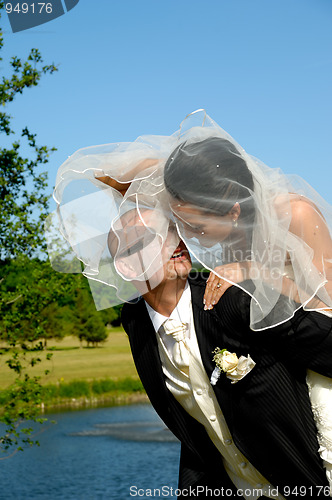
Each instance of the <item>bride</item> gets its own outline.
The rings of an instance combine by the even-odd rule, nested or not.
[[[206,129],[194,130],[176,147],[167,160],[164,169],[164,184],[170,196],[169,203],[178,225],[179,233],[188,247],[200,262],[212,271],[208,280],[204,300],[206,309],[211,309],[228,287],[234,285],[239,286],[251,294],[251,326],[253,330],[266,330],[289,319],[300,308],[331,316],[332,294],[332,268],[331,209],[313,190],[298,179],[296,183],[278,171],[269,169],[250,156],[219,128],[215,127],[206,134]],[[318,430],[320,452],[330,483],[332,487],[332,384],[330,379],[308,370],[307,381],[311,403]],[[280,295],[288,299],[278,302]],[[249,287],[253,282],[254,288],[253,292]]]
[[[57,201],[61,232],[85,267],[83,273],[88,277],[97,308],[101,309],[137,297],[137,291],[121,275],[108,251],[107,238],[110,229],[121,214],[133,208],[149,207],[156,211],[153,234],[147,245],[153,245],[153,258],[143,259],[142,281],[154,275],[169,257],[161,252],[170,224],[175,224],[179,235],[199,265],[210,271],[204,299],[206,309],[211,309],[229,286],[239,286],[251,296],[251,329],[265,330],[267,335],[270,328],[287,321],[301,308],[316,314],[331,315],[332,301],[332,244],[330,232],[332,225],[332,209],[308,184],[298,177],[287,176],[278,170],[269,168],[248,154],[203,111],[199,110],[185,119],[176,133],[170,136],[143,136],[133,142],[91,147],[77,152],[59,168],[54,196]],[[332,391],[331,380],[308,370],[307,379],[311,402],[316,421],[321,455],[332,487]],[[64,267],[68,268],[68,249],[65,249]],[[176,248],[169,248],[170,256]],[[54,222],[54,218],[50,218],[50,227]],[[115,291],[109,294],[109,286]]]

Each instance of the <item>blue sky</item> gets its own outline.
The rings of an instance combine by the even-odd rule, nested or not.
[[[5,45],[1,73],[6,67],[6,61],[13,55],[26,56],[31,47],[39,48],[46,62],[59,65],[58,74],[44,77],[38,88],[29,89],[8,107],[8,112],[15,117],[15,123],[18,128],[27,124],[38,135],[38,143],[58,147],[48,164],[50,187],[54,184],[57,168],[75,150],[89,145],[133,140],[141,134],[172,134],[187,114],[198,108],[205,108],[210,116],[227,131],[249,152],[271,166],[282,168],[285,172],[299,174],[309,182],[331,203],[332,85],[332,0],[97,0],[80,0],[79,4],[64,16],[36,28],[13,34],[5,12],[1,20],[5,33]]]

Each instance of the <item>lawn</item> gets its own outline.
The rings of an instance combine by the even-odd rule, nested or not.
[[[131,354],[127,336],[121,328],[110,328],[108,340],[99,347],[93,348],[81,347],[77,337],[67,337],[61,341],[49,340],[46,353],[54,353],[50,361],[44,360],[29,371],[30,375],[42,375],[41,382],[44,384],[53,384],[59,382],[68,382],[74,380],[88,380],[106,378],[122,379],[126,377],[138,378]],[[15,375],[5,364],[5,355],[0,356],[0,390],[6,387],[14,380]],[[43,374],[47,368],[51,372],[46,376]],[[45,359],[45,354],[41,353],[41,357]]]

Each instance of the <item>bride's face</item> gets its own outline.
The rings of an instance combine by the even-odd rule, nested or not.
[[[184,229],[185,236],[189,238],[196,237],[204,247],[211,247],[215,244],[224,240],[228,237],[232,230],[233,226],[231,213],[222,216],[209,212],[205,209],[196,207],[190,204],[183,203],[175,200],[171,205],[172,211],[175,216]]]

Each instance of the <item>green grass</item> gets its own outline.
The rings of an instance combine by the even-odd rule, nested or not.
[[[80,382],[83,381],[103,380],[112,379],[118,381],[129,378],[138,380],[138,376],[133,362],[127,336],[120,326],[119,328],[109,328],[109,336],[106,342],[99,347],[93,348],[81,347],[78,338],[74,337],[67,337],[61,341],[49,340],[46,352],[41,352],[40,357],[44,359],[34,367],[29,370],[30,376],[41,376],[41,384],[46,385],[52,384],[61,385],[74,381]],[[16,375],[5,365],[6,354],[3,354],[0,358],[0,390],[7,388],[13,381]],[[45,360],[45,353],[52,353],[53,355],[50,361]],[[51,371],[47,376],[43,375],[45,370]]]

